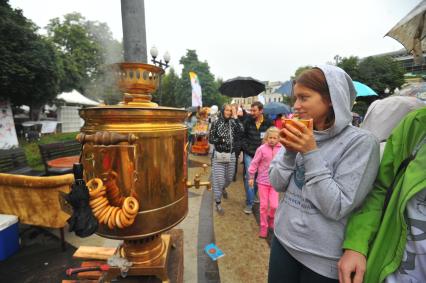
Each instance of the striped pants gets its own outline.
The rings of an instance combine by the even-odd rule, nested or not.
[[[217,162],[214,155],[212,159],[211,180],[214,196],[215,202],[217,203],[221,202],[222,194],[224,189],[229,186],[233,178],[235,167],[236,158],[235,153],[232,153],[231,158],[231,163],[225,163]]]

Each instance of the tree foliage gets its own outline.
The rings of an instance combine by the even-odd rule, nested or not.
[[[114,86],[114,82],[107,66],[109,64],[122,61],[122,44],[112,38],[112,34],[107,24],[94,21],[86,20],[80,13],[71,13],[63,16],[63,19],[57,18],[51,19],[47,27],[48,36],[58,49],[64,72],[60,86],[60,91],[70,91],[75,89],[93,98],[101,98],[115,100],[116,96],[117,90]]]
[[[94,21],[86,21],[86,27],[98,45],[100,49],[102,59],[100,64],[97,69],[96,75],[92,79],[86,86],[84,92],[86,96],[96,99],[102,99],[107,104],[116,104],[122,100],[122,95],[119,90],[110,65],[116,63],[123,61],[123,48],[122,43],[114,39],[110,30],[109,26],[105,23]]]
[[[224,103],[230,101],[229,97],[224,96],[219,93],[218,89],[223,80],[219,79],[215,80],[214,75],[210,72],[210,68],[207,62],[200,62],[195,50],[187,50],[186,55],[181,57],[179,62],[184,66],[180,78],[173,68],[165,75],[163,77],[161,83],[161,91],[159,88],[153,95],[153,100],[161,105],[176,107],[189,107],[192,103],[192,89],[189,76],[189,72],[194,72],[197,74],[202,90],[202,96],[203,106],[219,105],[220,106]]]
[[[42,106],[57,95],[61,73],[60,64],[57,65],[58,55],[50,41],[37,33],[37,26],[29,20],[24,17],[21,10],[11,8],[7,1],[0,0],[0,98],[8,99],[15,105],[20,105],[25,104],[30,106],[31,119],[37,119]]]
[[[365,59],[359,63],[359,77],[361,81],[369,86],[378,93],[383,95],[386,88],[393,90],[397,87],[399,88],[404,82],[404,75],[405,71],[401,65],[388,56],[381,57],[369,57]]]
[[[180,83],[180,79],[174,68],[170,68],[170,70],[162,77],[161,84],[161,89],[159,88],[153,95],[153,100],[163,106],[168,106],[173,107],[177,106],[176,99],[179,89]]]
[[[359,75],[359,58],[355,56],[351,56],[347,58],[340,58],[342,59],[338,62],[337,66],[341,68],[347,72],[353,80],[359,81],[360,76]]]
[[[404,83],[404,69],[400,64],[388,56],[383,56],[379,57],[368,57],[360,61],[357,57],[344,58],[339,62],[338,66],[345,70],[350,75],[353,80],[359,81],[369,86],[383,97],[385,88],[393,89],[398,88]]]
[[[202,90],[202,94],[203,106],[221,105],[229,99],[221,95],[218,90],[219,86],[217,81],[215,81],[214,75],[210,72],[210,68],[207,62],[200,62],[195,50],[189,50],[188,48],[186,55],[180,59],[179,63],[183,65],[179,90],[176,101],[176,106],[180,107],[185,106],[190,106],[192,97],[191,95],[192,91],[189,75],[189,72],[194,72],[197,74]]]
[[[294,76],[291,76],[291,78],[292,80],[296,78],[303,72],[306,70],[310,69],[313,67],[309,65],[305,65],[307,66],[302,66],[298,68],[295,72]]]
[[[50,39],[58,48],[64,71],[64,76],[61,81],[61,91],[71,91],[74,89],[83,92],[85,86],[96,73],[98,68],[102,62],[102,54],[99,46],[86,27],[86,22],[83,16],[78,13],[72,13],[64,16],[63,22],[58,18],[51,19],[47,27],[48,35]]]
[[[21,10],[13,10],[6,0],[0,0],[0,97],[10,98],[15,105],[27,104],[33,109],[40,109],[48,102],[54,99],[58,93],[75,89],[92,98],[102,99],[108,104],[114,104],[121,101],[122,97],[116,86],[109,64],[123,61],[122,44],[114,39],[108,26],[104,23],[86,20],[80,13],[67,14],[60,18],[51,19],[46,27],[47,37],[37,34],[38,27],[23,16]],[[221,95],[218,90],[222,81],[214,77],[207,62],[200,61],[195,50],[187,50],[186,55],[181,58],[179,62],[184,67],[180,76],[171,68],[161,80],[161,90],[154,94],[154,100],[165,106],[186,107],[191,105],[191,95],[192,91],[189,76],[190,70],[198,75],[203,93],[203,105],[208,106],[215,104],[220,106],[231,99]]]

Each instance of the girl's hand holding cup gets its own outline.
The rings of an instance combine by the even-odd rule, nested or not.
[[[296,152],[306,153],[315,150],[317,147],[314,135],[313,134],[313,119],[305,120],[289,119],[285,119],[283,127],[280,133],[280,141],[283,146],[288,150]]]

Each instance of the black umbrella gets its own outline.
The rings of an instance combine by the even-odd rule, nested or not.
[[[67,221],[69,224],[69,230],[70,232],[74,231],[77,236],[82,237],[87,237],[91,235],[97,231],[99,224],[93,213],[89,204],[89,192],[87,187],[83,179],[83,167],[80,163],[76,163],[73,167],[74,176],[75,182],[72,184],[71,191],[66,198],[67,202],[70,203],[73,208],[73,214]]]
[[[291,113],[291,109],[290,106],[287,105],[279,102],[270,102],[264,106],[264,113],[270,115],[275,115],[282,114],[287,115]]]
[[[250,77],[237,77],[223,82],[219,89],[219,91],[224,95],[230,97],[241,97],[245,98],[246,97],[256,96],[261,92],[265,91],[265,84],[262,82],[257,80]]]

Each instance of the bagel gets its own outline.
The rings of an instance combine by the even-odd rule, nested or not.
[[[89,190],[90,191],[94,190],[99,189],[103,186],[103,183],[101,179],[99,178],[93,178],[89,180],[86,185],[87,185],[87,186]]]
[[[99,222],[99,220],[101,215],[108,206],[108,204],[106,204],[106,205],[97,210],[98,211],[93,212],[93,214]]]
[[[115,217],[115,222],[117,227],[121,229],[125,228],[124,227],[121,222],[120,217],[121,213],[122,215],[122,211],[123,210],[119,209],[116,214]]]
[[[100,197],[89,201],[89,203],[90,207],[94,208],[95,207],[99,204],[105,201],[106,199],[107,201],[106,197]]]
[[[91,199],[94,199],[95,198],[104,191],[107,189],[103,186],[100,187],[93,190],[89,191],[89,195]]]
[[[105,182],[107,189],[107,197],[113,206],[121,206],[124,199],[121,195],[120,189],[117,185],[116,181],[117,177],[117,175],[115,172],[111,172],[110,176],[106,182]]]
[[[116,224],[115,222],[115,218],[116,214],[119,209],[118,207],[114,207],[110,216],[109,215],[108,226],[110,230],[111,228],[111,230],[115,228]]]
[[[104,216],[100,221],[99,219],[99,223],[102,223],[106,225],[108,224],[108,220],[110,216],[112,211],[114,208],[113,206],[109,206],[107,211]]]
[[[134,223],[135,219],[136,218],[132,218],[128,219],[129,221],[129,225],[127,227],[132,225]]]
[[[103,218],[104,218],[108,211],[110,207],[108,203],[104,208],[105,209],[100,210],[97,216],[97,218],[99,223],[102,223]],[[96,214],[95,215],[96,217]]]
[[[122,209],[122,214],[128,219],[134,218],[136,215],[134,214],[129,214],[123,207]]]
[[[121,210],[120,217],[121,225],[122,223],[123,227],[127,227],[131,225],[134,221],[134,218],[127,218],[123,211],[124,210]]]
[[[106,194],[106,189],[104,185],[102,188],[91,193],[93,194],[91,196],[89,191],[89,195],[91,199],[95,199],[99,197],[107,195]]]
[[[138,212],[139,208],[139,204],[136,198],[132,197],[127,197],[124,201],[123,205],[123,209],[127,212],[128,215],[136,215]]]
[[[106,202],[107,203],[108,203],[108,199],[105,197],[100,197],[98,198],[93,200],[89,202],[90,207],[93,209],[94,209],[100,205]]]
[[[95,214],[97,214],[97,212],[98,212],[102,209],[109,205],[108,201],[106,201],[99,204],[99,205],[94,208],[92,208],[92,212]]]

